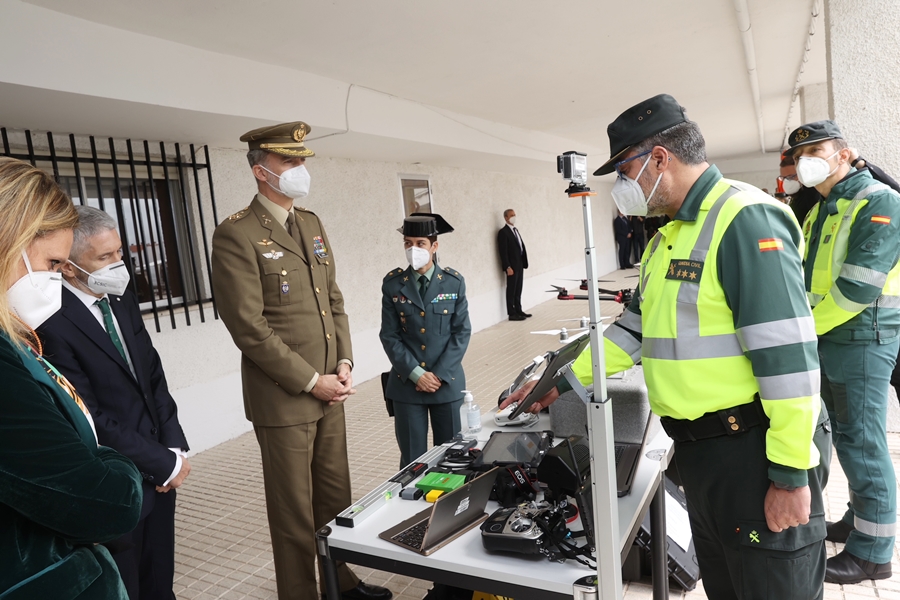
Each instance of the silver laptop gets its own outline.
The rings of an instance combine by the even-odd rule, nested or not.
[[[418,513],[414,516],[379,534],[379,538],[426,556],[434,552],[484,521],[488,516],[485,510],[498,470],[496,467],[451,492],[441,495],[432,506]]]

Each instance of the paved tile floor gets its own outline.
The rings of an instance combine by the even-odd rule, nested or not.
[[[244,599],[276,599],[276,591],[258,446],[252,432],[192,457],[192,475],[179,493],[177,520],[175,593],[181,600]],[[468,384],[483,412],[495,407],[497,394],[530,358],[556,346],[555,337],[528,334],[532,331],[579,325],[559,320],[587,316],[588,304],[580,301],[559,302],[554,299],[530,309],[534,316],[524,322],[502,322],[473,336],[464,362]],[[399,459],[391,422],[385,411],[378,380],[362,383],[346,408],[351,474],[355,500],[394,473]],[[826,583],[825,598],[829,600],[871,598],[900,599],[900,553],[894,552],[894,579],[843,587]],[[358,567],[355,571],[368,582],[389,587],[398,600],[420,600],[431,586],[428,582]],[[848,497],[846,481],[836,457],[825,499],[830,521],[843,515]],[[651,599],[650,581],[625,582],[625,600]],[[635,286],[634,271],[619,271],[606,278],[614,282],[603,284],[613,289]],[[889,434],[889,444],[895,467],[900,463],[900,434]],[[673,586],[671,598],[704,599],[701,582],[695,590],[686,594]],[[602,315],[618,315],[622,305],[602,302]],[[835,544],[827,543],[829,557],[839,550]]]

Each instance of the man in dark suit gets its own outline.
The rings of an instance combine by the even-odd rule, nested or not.
[[[528,268],[527,251],[518,230],[514,227],[516,216],[514,209],[507,209],[504,213],[506,225],[498,231],[498,244],[501,266],[507,275],[506,298],[508,316],[510,321],[520,321],[532,316],[521,309],[521,297],[523,286],[523,270]]]
[[[160,359],[145,328],[136,297],[126,288],[130,279],[122,258],[122,247],[114,219],[105,212],[85,206],[78,206],[79,221],[68,263],[62,267],[64,284],[62,308],[38,329],[47,359],[73,384],[89,408],[95,423],[99,443],[117,450],[135,463],[143,478],[143,503],[140,521],[134,530],[108,545],[127,589],[130,600],[173,600],[175,489],[182,485],[191,468],[186,455],[188,445],[178,420],[175,402],[169,392]]]
[[[615,239],[618,245],[618,249],[619,265],[620,269],[628,269],[633,268],[629,258],[631,247],[632,230],[630,220],[620,212],[613,222]]]

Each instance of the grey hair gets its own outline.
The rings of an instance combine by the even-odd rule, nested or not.
[[[681,162],[687,165],[696,165],[707,162],[707,158],[704,138],[697,124],[691,121],[685,121],[669,128],[653,136],[634,146],[635,154],[646,152],[657,146],[661,146],[665,148]]]
[[[88,248],[90,238],[105,231],[117,229],[118,225],[115,219],[104,211],[88,206],[75,206],[79,218],[77,226],[73,230],[73,241],[69,258],[76,262]]]
[[[250,149],[247,154],[247,158],[250,166],[262,165],[266,161],[266,157],[270,154],[268,151],[260,149]]]
[[[515,210],[511,208],[504,210],[503,215],[504,219],[507,219],[509,214]]]

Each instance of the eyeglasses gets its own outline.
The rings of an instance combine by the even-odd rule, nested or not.
[[[797,175],[789,175],[787,176],[778,176],[777,179],[781,181],[798,181],[798,179]]]
[[[621,167],[626,164],[634,160],[647,155],[653,151],[649,150],[644,152],[623,160],[618,162],[614,164],[614,168],[616,172],[619,177],[626,177],[626,175],[621,171]]]

